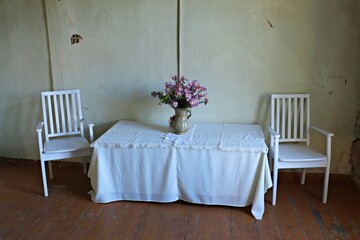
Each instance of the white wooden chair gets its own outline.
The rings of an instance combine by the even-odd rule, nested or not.
[[[44,193],[45,197],[48,196],[45,162],[48,161],[50,179],[53,178],[52,166],[50,161],[55,160],[78,157],[83,157],[83,165],[84,175],[87,172],[86,157],[91,155],[91,150],[89,142],[84,135],[84,121],[82,113],[80,94],[80,90],[74,90],[41,92],[43,119],[37,126],[35,131],[37,131],[41,165]],[[90,143],[94,141],[93,130],[93,123],[87,121],[89,130]],[[45,142],[43,142],[43,127],[44,129]]]
[[[278,169],[284,169],[303,168],[301,180],[301,184],[305,183],[306,168],[325,168],[322,202],[327,203],[327,198],[331,157],[331,138],[334,133],[310,125],[310,94],[271,94],[271,124],[268,129],[270,134],[270,143],[269,160],[273,159],[272,166],[273,164],[273,193],[272,204],[276,206],[276,201],[278,174]],[[326,136],[326,153],[323,154],[310,147],[310,128]]]

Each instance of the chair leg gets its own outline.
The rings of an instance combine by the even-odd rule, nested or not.
[[[304,184],[305,184],[306,171],[305,167],[302,172],[301,181],[302,186]]]
[[[329,174],[330,168],[328,165],[325,170],[324,178],[323,195],[322,201],[324,204],[327,203],[328,188],[329,180]]]
[[[268,157],[270,172],[274,171],[273,170],[273,164],[274,166],[273,161],[273,160],[271,156],[270,152],[269,150]]]
[[[41,165],[42,177],[43,182],[44,196],[47,197],[48,195],[47,181],[46,176],[46,172],[45,163],[42,159],[41,161]]]
[[[52,164],[49,160],[48,162],[49,174],[50,179],[53,179],[53,175]]]
[[[83,170],[85,176],[87,173],[87,166],[86,157],[83,157]]]
[[[276,205],[276,200],[277,188],[278,175],[278,171],[277,167],[276,170],[274,167],[273,172],[273,192],[272,201],[272,205]]]

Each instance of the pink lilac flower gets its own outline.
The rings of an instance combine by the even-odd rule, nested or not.
[[[197,99],[195,98],[194,98],[190,101],[191,107],[197,107],[199,103]]]
[[[178,102],[174,101],[172,104],[173,109],[174,108],[178,107]]]
[[[189,93],[185,93],[186,101],[190,102],[192,98],[192,94],[188,92]]]
[[[187,108],[196,107],[200,104],[204,102],[205,106],[208,102],[207,95],[205,92],[207,89],[198,82],[200,81],[196,80],[190,81],[183,76],[180,77],[176,75],[172,75],[172,81],[170,81],[165,83],[165,92],[151,92],[151,96],[160,98],[160,104],[167,104],[174,108]]]

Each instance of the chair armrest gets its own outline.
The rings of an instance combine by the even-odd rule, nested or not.
[[[36,131],[38,136],[38,141],[40,156],[43,152],[43,147],[42,132],[42,128],[44,124],[44,122],[42,121],[38,123],[36,127]]]
[[[279,142],[280,134],[273,129],[273,128],[269,126],[268,129],[268,130],[270,134],[270,150],[269,154],[272,155],[273,153],[274,167],[278,168],[277,167],[279,154]],[[272,151],[274,152],[271,152]]]
[[[86,119],[81,119],[81,122],[86,122],[89,128],[90,127],[94,127],[94,123],[90,120]]]
[[[334,135],[332,132],[316,127],[312,125],[310,127],[316,131],[325,135],[329,137],[335,136]]]
[[[333,133],[323,129],[316,127],[312,125],[309,127],[311,128],[322,134],[324,134],[326,137],[326,156],[328,157],[328,161],[330,161],[331,157],[331,137],[335,136],[334,135]]]
[[[44,122],[42,121],[38,123],[36,127],[36,132],[42,132],[42,128],[44,124]]]
[[[94,124],[91,120],[81,119],[81,122],[86,122],[88,126],[89,130],[90,143],[93,143],[94,141],[94,137],[93,130]]]
[[[268,129],[269,132],[271,136],[276,138],[280,138],[280,134],[273,129],[273,128],[269,126]]]

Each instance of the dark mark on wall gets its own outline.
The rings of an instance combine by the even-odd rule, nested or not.
[[[73,34],[71,38],[71,44],[76,44],[80,42],[80,40],[84,40],[83,39],[80,35],[77,34]]]
[[[325,87],[319,84],[315,83],[312,83],[317,87],[325,89]]]
[[[268,20],[267,21],[268,23],[271,28],[273,28],[273,24]]]
[[[343,78],[345,77],[337,76],[330,75],[327,77],[327,81],[332,80],[343,80],[345,85],[347,84],[347,79]]]
[[[329,90],[329,95],[333,95],[334,93],[334,91],[332,89],[330,92]]]

